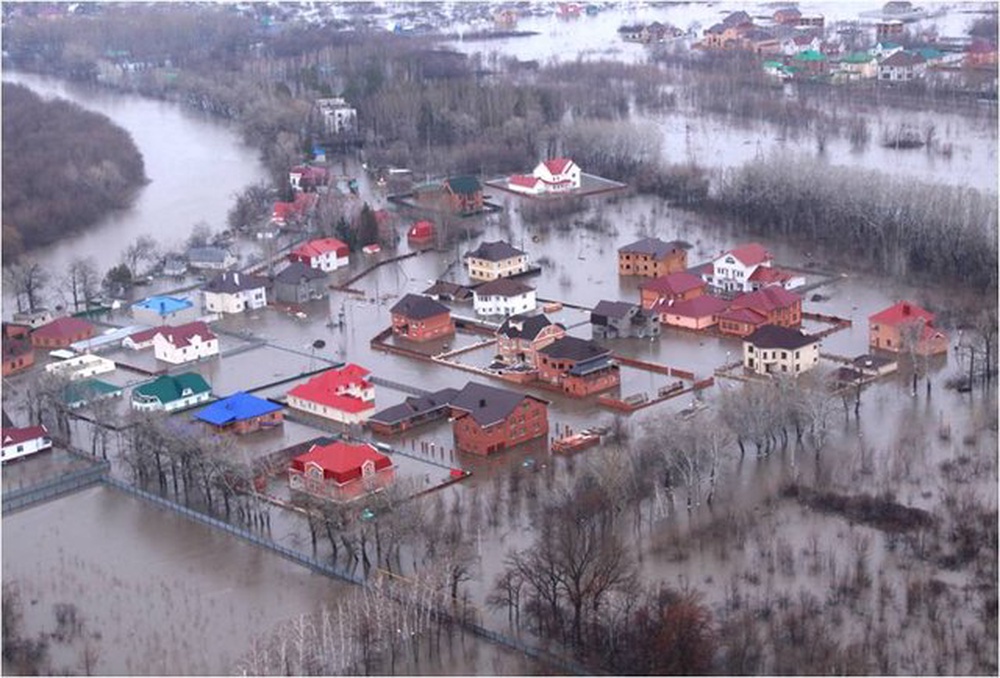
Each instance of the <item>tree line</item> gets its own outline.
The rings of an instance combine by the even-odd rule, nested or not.
[[[4,112],[2,126],[3,151],[2,206],[3,219],[4,261],[10,261],[22,251],[52,243],[65,235],[89,226],[110,211],[128,206],[136,188],[146,181],[143,159],[129,134],[111,123],[105,116],[87,111],[72,103],[60,100],[45,101],[24,86],[3,83]]]

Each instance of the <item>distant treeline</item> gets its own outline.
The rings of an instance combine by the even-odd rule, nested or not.
[[[713,206],[743,230],[777,239],[784,239],[841,253],[856,263],[895,277],[937,283],[957,283],[976,288],[995,290],[997,283],[997,195],[968,188],[924,183],[903,177],[831,166],[805,159],[775,157],[750,163],[725,174],[713,199]]]
[[[3,259],[9,262],[22,251],[54,242],[64,235],[89,226],[110,211],[127,206],[136,188],[146,181],[142,157],[129,134],[116,126],[106,117],[62,100],[45,101],[24,86],[4,83],[2,87],[3,104],[2,143],[3,178],[2,183]]]

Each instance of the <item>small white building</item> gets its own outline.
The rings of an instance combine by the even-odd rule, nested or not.
[[[818,364],[820,339],[805,334],[799,330],[775,325],[763,325],[743,340],[744,354],[743,364],[746,369],[760,375],[781,375],[796,376],[813,368]]]
[[[174,364],[181,364],[217,355],[219,354],[219,340],[204,322],[198,321],[175,327],[166,327],[158,328],[152,339],[152,343],[155,359]]]
[[[295,248],[288,257],[291,262],[300,262],[312,268],[327,272],[333,271],[347,265],[349,261],[349,248],[347,244],[335,238],[322,238],[311,240]]]
[[[465,262],[470,279],[488,281],[513,276],[528,271],[528,259],[527,254],[504,241],[482,242],[477,249],[465,255]]]
[[[341,97],[316,99],[316,106],[322,119],[325,133],[332,134],[355,131],[357,124],[357,113],[356,109],[348,105],[345,99]]]
[[[530,312],[536,309],[536,294],[534,288],[509,278],[499,278],[480,285],[473,290],[473,305],[476,314],[484,316],[507,316]]]
[[[2,448],[0,454],[4,462],[52,448],[52,441],[49,437],[47,429],[43,426],[33,426],[31,427],[8,427],[2,429]]]
[[[73,381],[111,372],[116,369],[116,364],[112,360],[91,354],[84,354],[46,365],[44,370],[51,374],[61,376]]]
[[[207,312],[231,314],[262,308],[266,305],[266,292],[267,280],[261,277],[228,271],[221,274],[212,280],[202,289],[204,300],[204,307]]]
[[[189,266],[196,269],[215,270],[225,271],[236,265],[237,259],[235,255],[227,249],[220,247],[208,246],[206,247],[191,247],[187,252],[187,257]]]

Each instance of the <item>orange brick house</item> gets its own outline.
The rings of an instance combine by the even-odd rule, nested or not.
[[[620,368],[611,359],[611,351],[595,342],[570,336],[564,336],[538,351],[537,367],[539,380],[558,386],[568,395],[582,397],[610,389],[620,385]]]
[[[632,275],[656,278],[683,271],[687,268],[687,251],[682,243],[675,241],[667,243],[657,238],[646,238],[618,249],[619,275],[628,276]]]
[[[795,328],[801,326],[802,312],[802,299],[800,295],[779,287],[767,287],[756,291],[739,295],[730,304],[729,309],[718,316],[718,326],[721,333],[743,337],[747,336],[760,327],[766,324]]]
[[[949,345],[948,335],[933,326],[936,315],[908,301],[902,301],[869,317],[869,344],[871,348],[885,351],[898,352],[910,350],[909,342],[916,338],[914,349],[916,354],[924,356],[946,353]]]
[[[470,382],[452,398],[450,404],[455,446],[457,450],[485,456],[499,452],[534,439],[547,437],[549,428],[547,414],[548,402],[539,398],[473,382]]]
[[[2,375],[7,376],[30,368],[35,362],[34,350],[29,337],[30,327],[23,325],[3,323],[2,350]]]
[[[95,328],[90,322],[74,317],[60,317],[34,330],[31,335],[31,344],[37,348],[65,348],[76,342],[92,338],[95,333]]]
[[[397,335],[417,342],[430,340],[455,334],[455,324],[451,317],[449,308],[429,297],[413,294],[407,294],[390,309],[393,333]]]
[[[645,309],[651,309],[660,302],[678,302],[690,300],[704,294],[707,283],[700,277],[687,272],[681,271],[647,281],[639,285],[641,306]]]

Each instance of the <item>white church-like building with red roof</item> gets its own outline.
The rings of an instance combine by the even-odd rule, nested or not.
[[[559,157],[540,162],[536,167],[531,175],[513,175],[508,180],[507,188],[511,191],[529,195],[540,195],[552,193],[563,193],[579,189],[581,185],[581,172],[579,167],[573,160],[563,157]]]

